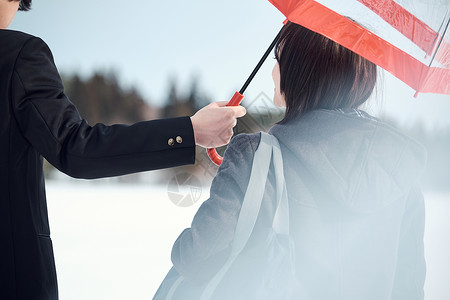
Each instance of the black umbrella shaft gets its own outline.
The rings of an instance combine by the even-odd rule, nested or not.
[[[244,94],[245,91],[259,70],[268,56],[275,46],[281,34],[283,28],[282,28],[273,41],[269,47],[266,51],[261,59],[247,80],[244,84],[239,92],[241,95]]]

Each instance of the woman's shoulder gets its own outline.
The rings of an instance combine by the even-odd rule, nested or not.
[[[239,150],[243,150],[248,148],[253,150],[253,152],[257,150],[261,137],[261,133],[259,132],[257,133],[247,133],[239,134],[232,138],[232,139],[228,147],[229,148],[233,148]]]
[[[225,152],[223,162],[221,166],[223,168],[231,166],[231,165],[242,166],[249,162],[252,162],[254,154],[259,145],[261,133],[257,133],[245,134],[239,134],[232,138]]]

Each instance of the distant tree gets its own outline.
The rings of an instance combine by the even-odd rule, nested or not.
[[[198,89],[198,79],[194,77],[191,83],[189,92],[185,95],[179,95],[176,82],[173,78],[169,80],[169,87],[167,95],[166,104],[162,110],[162,117],[170,117],[189,116],[193,115],[196,111],[209,102],[207,98],[201,95]]]
[[[196,111],[210,103],[210,99],[203,93],[199,90],[199,78],[195,76],[194,76],[191,81],[189,93],[188,98],[188,102],[190,106],[194,108],[194,111]]]
[[[171,78],[169,81],[169,88],[167,94],[166,105],[163,107],[162,112],[162,116],[163,118],[174,117],[180,116],[180,113],[178,111],[180,108],[180,103],[182,103],[182,100],[178,98],[177,88],[175,79]]]
[[[107,73],[96,72],[90,77],[83,81],[78,75],[63,77],[67,95],[78,109],[81,115],[91,124],[101,123],[108,124],[120,123],[129,124],[148,119],[149,112],[153,110],[134,87],[128,90],[123,89],[118,82],[117,77],[113,72]]]

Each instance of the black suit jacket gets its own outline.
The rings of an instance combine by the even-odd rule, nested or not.
[[[8,30],[0,30],[0,235],[0,299],[58,299],[57,282],[48,221],[42,164],[42,156],[61,171],[71,176],[79,178],[99,178],[195,163],[195,145],[192,125],[189,117],[141,122],[130,126],[120,125],[106,126],[102,124],[91,126],[82,118],[64,93],[63,86],[50,50],[41,39],[19,32]],[[182,142],[168,143],[169,139],[178,137],[182,137]]]

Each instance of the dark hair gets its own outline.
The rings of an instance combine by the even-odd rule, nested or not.
[[[27,11],[31,9],[31,4],[32,0],[9,0],[10,2],[13,1],[20,1],[20,3],[19,10],[22,11]]]
[[[315,109],[357,108],[367,100],[375,87],[377,74],[376,65],[357,54],[329,39],[304,27],[294,23],[287,22],[275,47],[275,55],[280,67],[280,92],[284,95],[286,103],[286,114],[281,123],[302,115],[308,111]]]

